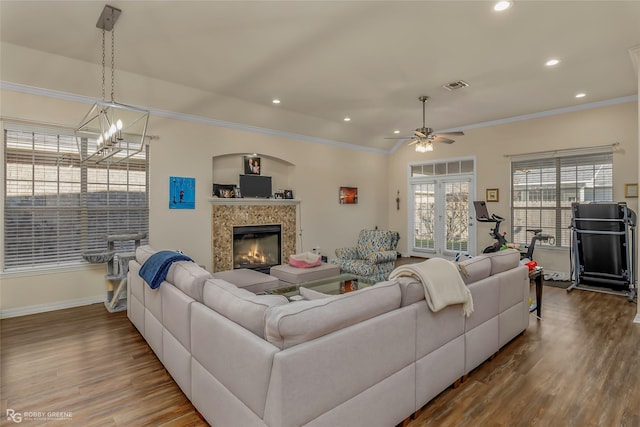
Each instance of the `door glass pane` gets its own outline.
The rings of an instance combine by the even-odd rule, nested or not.
[[[465,181],[459,181],[457,182],[447,182],[445,185],[445,193],[446,201],[445,205],[446,213],[445,234],[446,250],[456,252],[468,252],[469,242],[469,202],[468,198],[469,194],[469,182]]]
[[[427,184],[413,184],[413,193],[415,210],[414,225],[415,223],[414,238],[414,249],[435,249],[434,231],[435,211],[435,184],[429,183]]]

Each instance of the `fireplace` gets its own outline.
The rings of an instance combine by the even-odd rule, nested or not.
[[[281,225],[255,225],[251,226],[233,226],[233,243],[232,247],[233,257],[233,269],[245,268],[259,271],[268,274],[271,266],[277,265],[281,264]]]

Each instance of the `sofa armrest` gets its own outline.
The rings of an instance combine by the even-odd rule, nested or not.
[[[335,251],[337,258],[342,259],[357,259],[357,249],[354,247],[346,247],[342,248],[337,248]]]
[[[376,264],[386,262],[395,261],[397,258],[397,251],[381,251],[379,252],[374,252],[370,254],[367,258],[370,263]]]

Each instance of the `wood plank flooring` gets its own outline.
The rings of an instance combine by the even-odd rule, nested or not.
[[[627,303],[624,297],[581,291],[569,293],[561,289],[546,286],[544,290],[543,320],[538,322],[532,314],[529,329],[502,349],[495,358],[476,369],[460,387],[447,389],[426,406],[409,427],[443,426],[640,426],[640,324],[632,324],[637,305]],[[6,416],[7,408],[19,412],[71,412],[71,418],[29,421],[25,418],[20,425],[107,426],[201,426],[205,424],[123,313],[109,314],[101,303],[88,306],[4,320],[0,321],[0,375],[1,425],[14,425]]]

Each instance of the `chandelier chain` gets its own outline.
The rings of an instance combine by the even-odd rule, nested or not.
[[[102,100],[105,101],[105,29],[102,29]]]
[[[114,102],[115,100],[115,27],[113,27],[111,31],[111,101]],[[113,10],[112,15],[113,17]]]

